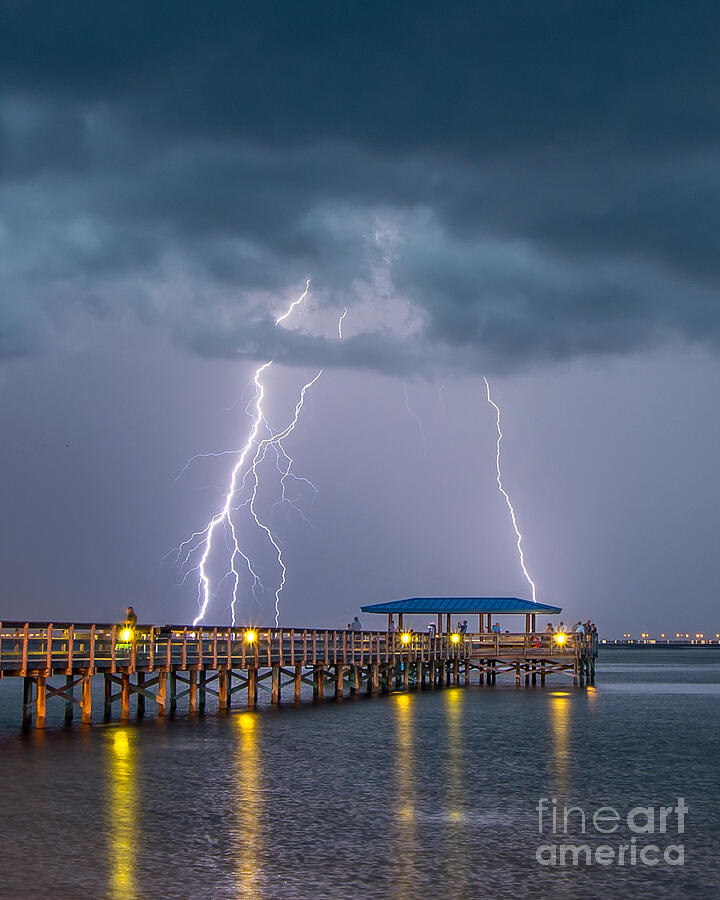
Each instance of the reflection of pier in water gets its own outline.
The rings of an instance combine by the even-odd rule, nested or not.
[[[234,697],[242,691],[247,708],[255,708],[259,691],[267,691],[271,704],[277,704],[288,687],[295,703],[309,695],[320,701],[328,688],[337,699],[364,691],[371,695],[392,691],[475,683],[494,685],[500,676],[514,677],[516,685],[543,684],[548,675],[558,673],[571,676],[577,685],[595,677],[591,647],[582,635],[553,636],[528,630],[520,633],[457,632],[433,633],[307,629],[140,626],[124,631],[116,625],[28,623],[3,623],[0,627],[0,677],[21,677],[23,686],[22,724],[45,727],[47,699],[56,698],[64,703],[65,721],[70,723],[78,706],[83,724],[92,723],[92,680],[97,676],[104,679],[104,720],[110,720],[115,702],[120,704],[121,719],[130,719],[131,698],[135,699],[137,716],[143,716],[147,699],[153,702],[158,716],[172,715],[184,698],[191,714],[204,711],[208,696],[215,696],[219,709],[228,709]]]

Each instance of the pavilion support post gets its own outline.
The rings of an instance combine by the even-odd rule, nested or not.
[[[278,705],[280,701],[281,688],[280,683],[281,677],[280,664],[273,664],[271,672],[271,705]]]
[[[296,663],[294,669],[294,702],[297,703],[301,702],[302,680],[302,663]]]
[[[442,632],[442,613],[438,613],[437,616],[437,632],[439,636]]]
[[[201,714],[205,712],[206,704],[206,698],[207,692],[206,688],[207,674],[205,669],[201,669],[198,674],[199,687],[198,692],[198,696],[199,700],[198,705],[198,709]]]
[[[534,612],[531,617],[531,628],[533,633],[537,632],[536,631],[536,615]]]
[[[403,613],[401,612],[398,616],[398,629],[401,633],[402,632],[404,628],[404,624]]]
[[[121,672],[121,720],[129,720],[130,716],[130,676],[128,672]]]
[[[65,699],[64,720],[66,724],[72,724],[74,713],[74,703],[72,698],[74,693],[74,680],[72,674],[67,674],[65,682],[65,692],[70,699]]]
[[[490,633],[492,625],[491,620],[491,613],[487,613],[487,632]]]
[[[35,727],[38,729],[44,729],[46,720],[46,675],[38,675],[36,685],[36,696]]]
[[[112,692],[112,682],[110,677],[108,674],[104,674],[104,721],[106,722],[110,721],[112,714],[112,704],[111,700]]]
[[[220,711],[227,711],[228,707],[228,669],[219,669],[218,674],[218,707]]]
[[[483,615],[482,613],[478,615],[478,631],[480,634],[484,633],[484,613]]]
[[[451,633],[451,613],[447,613],[446,620],[446,633],[449,634]]]
[[[82,724],[90,725],[92,721],[92,675],[91,671],[87,671],[82,674],[81,691],[81,718]]]
[[[255,709],[257,705],[257,675],[258,671],[256,667],[252,667],[247,669],[247,709]]]
[[[195,715],[197,712],[197,670],[191,668],[188,672],[188,710],[190,715]]]
[[[156,697],[157,713],[157,717],[165,717],[167,714],[167,672],[164,670],[158,670],[158,684]]]
[[[525,613],[525,632],[526,634],[530,632],[530,618],[531,618],[529,613]]]
[[[144,717],[145,711],[145,696],[141,691],[144,687],[145,677],[145,673],[138,671],[136,676],[137,682],[137,718],[141,718]]]
[[[32,698],[33,678],[24,675],[23,680],[22,703],[22,724],[23,728],[29,728],[32,723]]]

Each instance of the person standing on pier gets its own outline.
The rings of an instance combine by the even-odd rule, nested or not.
[[[125,618],[123,623],[125,628],[135,629],[137,623],[137,616],[134,611],[133,606],[128,606],[126,610]]]

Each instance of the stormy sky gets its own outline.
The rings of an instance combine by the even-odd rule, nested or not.
[[[278,501],[271,466],[257,502],[281,541],[289,568],[280,619],[287,624],[344,624],[363,603],[416,594],[528,595],[518,564],[511,524],[495,483],[495,428],[481,376],[487,374],[503,411],[505,481],[517,511],[538,598],[564,607],[568,619],[591,616],[606,633],[720,629],[717,607],[718,429],[720,90],[716,3],[436,3],[69,3],[4,2],[0,24],[0,404],[2,617],[114,619],[132,601],[144,620],[186,622],[198,609],[192,575],[183,585],[171,550],[220,508],[234,456],[198,460],[175,481],[189,455],[241,447],[249,429],[246,385],[259,361],[275,360],[266,377],[268,421],[281,428],[292,414],[301,385],[324,367],[287,449],[318,491],[292,483],[299,511]],[[269,589],[257,604],[243,583],[240,615],[248,620],[268,619],[278,575],[269,549],[239,510],[238,525]],[[227,582],[217,587],[207,621],[227,622]],[[310,279],[308,301],[280,328],[274,321]],[[343,341],[336,320],[348,308]]]

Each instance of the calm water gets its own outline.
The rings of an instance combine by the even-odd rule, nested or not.
[[[701,897],[715,895],[720,873],[720,651],[604,651],[595,690],[578,690],[559,676],[544,688],[472,687],[304,706],[163,722],[148,719],[142,725],[57,728],[23,737],[18,734],[19,683],[0,682],[0,720],[13,723],[1,732],[2,821],[0,897],[173,898],[362,898],[591,897],[614,898]],[[674,806],[681,795],[689,807],[685,834],[638,835],[637,844],[684,844],[685,865],[545,867],[535,861],[538,846],[561,838],[538,833],[538,799],[554,797],[592,812],[600,806],[614,806],[623,816],[634,806]],[[633,836],[624,822],[616,835],[580,837],[577,826],[565,842],[618,845]]]

